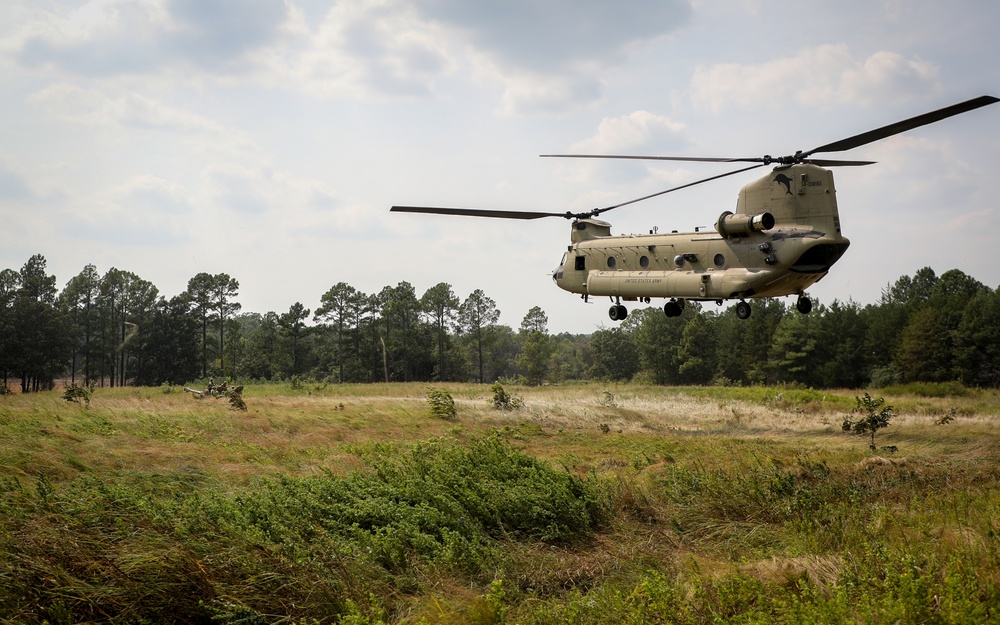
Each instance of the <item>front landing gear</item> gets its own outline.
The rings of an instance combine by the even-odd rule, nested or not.
[[[801,294],[796,303],[796,308],[800,314],[808,314],[812,309],[812,304],[811,299]]]

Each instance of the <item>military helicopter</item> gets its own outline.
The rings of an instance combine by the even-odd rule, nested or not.
[[[548,154],[541,157],[733,163],[749,163],[753,165],[610,206],[577,213],[542,212],[415,206],[392,206],[391,211],[400,212],[530,220],[557,216],[572,220],[571,242],[552,278],[559,288],[581,295],[585,302],[592,296],[611,297],[609,316],[614,322],[626,319],[628,312],[622,301],[650,302],[652,298],[665,298],[664,311],[668,317],[680,316],[687,301],[714,301],[739,300],[734,308],[738,318],[748,319],[753,311],[746,299],[798,295],[796,309],[805,315],[812,310],[812,301],[804,294],[806,289],[823,278],[849,247],[850,241],[842,235],[833,175],[827,167],[872,165],[874,161],[815,159],[814,154],[846,151],[1000,101],[997,97],[985,95],[791,155],[778,157],[724,158],[587,154]],[[769,165],[776,165],[770,173],[742,187],[735,210],[722,212],[712,230],[698,228],[693,232],[611,235],[611,224],[596,218],[605,212],[671,192]]]

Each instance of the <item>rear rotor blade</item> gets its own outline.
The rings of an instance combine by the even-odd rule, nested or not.
[[[876,129],[818,147],[801,155],[803,157],[819,152],[837,152],[851,149],[910,130],[926,125],[1000,101],[997,97],[984,95],[979,97],[907,119]]]
[[[465,216],[529,220],[547,217],[560,217],[568,219],[575,217],[572,213],[536,212],[483,209],[461,208],[410,206],[392,206],[390,212],[400,212]]]
[[[807,152],[797,152],[793,155],[774,157],[767,155],[762,157],[742,158],[692,157],[591,154],[547,154],[542,157],[616,159],[678,161],[683,162],[750,162],[768,165],[773,163],[789,165],[806,161],[821,166],[861,166],[875,163],[871,161],[817,159],[808,159],[810,155],[821,152],[839,152],[856,148],[898,134],[933,123],[998,102],[1000,99],[993,96],[984,95],[979,97],[920,115],[821,146]]]
[[[804,161],[805,162],[822,167],[851,166],[866,166],[878,163],[875,161],[863,161],[843,160],[821,159],[813,159],[809,158]]]
[[[792,157],[785,157],[779,158],[766,155],[762,157],[719,158],[713,157],[686,157],[643,155],[618,155],[596,154],[547,154],[540,157],[575,158],[609,159],[650,160],[690,162],[732,163],[741,162],[761,163],[767,165],[774,163],[783,164],[790,164]],[[808,159],[810,163],[820,166],[861,166],[875,164],[875,161],[842,160],[824,159]]]

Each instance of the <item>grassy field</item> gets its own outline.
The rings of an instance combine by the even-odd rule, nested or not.
[[[524,398],[521,410],[495,410],[489,386],[441,384],[455,400],[456,420],[433,417],[425,384],[348,386],[299,384],[246,387],[247,412],[234,411],[225,399],[198,399],[175,388],[97,389],[89,406],[63,400],[60,392],[0,396],[0,623],[429,623],[1000,623],[1000,393],[947,386],[915,386],[873,391],[895,407],[896,416],[869,450],[868,438],[842,432],[841,423],[855,406],[855,392],[760,388],[673,388],[598,384],[506,389]]]

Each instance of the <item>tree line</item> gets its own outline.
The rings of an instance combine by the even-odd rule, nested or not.
[[[969,386],[1000,387],[1000,293],[955,269],[938,276],[928,267],[885,287],[879,303],[863,306],[851,301],[817,305],[811,314],[802,315],[780,300],[755,300],[753,316],[741,321],[732,310],[690,302],[679,317],[667,317],[660,307],[635,308],[622,325],[588,334],[549,334],[545,312],[533,306],[516,329],[500,324],[497,304],[479,288],[462,299],[443,281],[419,295],[407,281],[367,294],[342,281],[326,291],[313,311],[296,302],[285,312],[242,312],[238,281],[227,274],[200,273],[190,279],[186,291],[169,298],[134,273],[113,268],[102,275],[89,264],[59,291],[42,255],[34,255],[18,270],[0,271],[0,371],[5,391],[16,379],[23,393],[50,388],[57,379],[97,386],[180,384],[215,377],[242,381],[312,379],[334,382],[437,381],[519,381],[529,384],[591,379],[625,381],[634,379],[659,384],[795,384],[819,388],[878,386],[901,382],[961,382]]]
[[[689,304],[680,317],[669,319],[655,308],[637,311],[619,328],[595,332],[590,338],[594,360],[592,375],[624,380],[643,375],[657,384],[794,384],[816,388],[855,388],[913,382],[960,382],[969,386],[1000,387],[1000,291],[993,290],[957,269],[938,275],[927,266],[885,288],[878,303],[865,306],[849,301],[815,306],[811,314],[800,314],[778,299],[755,301],[752,317],[740,321],[732,308],[719,313]]]

